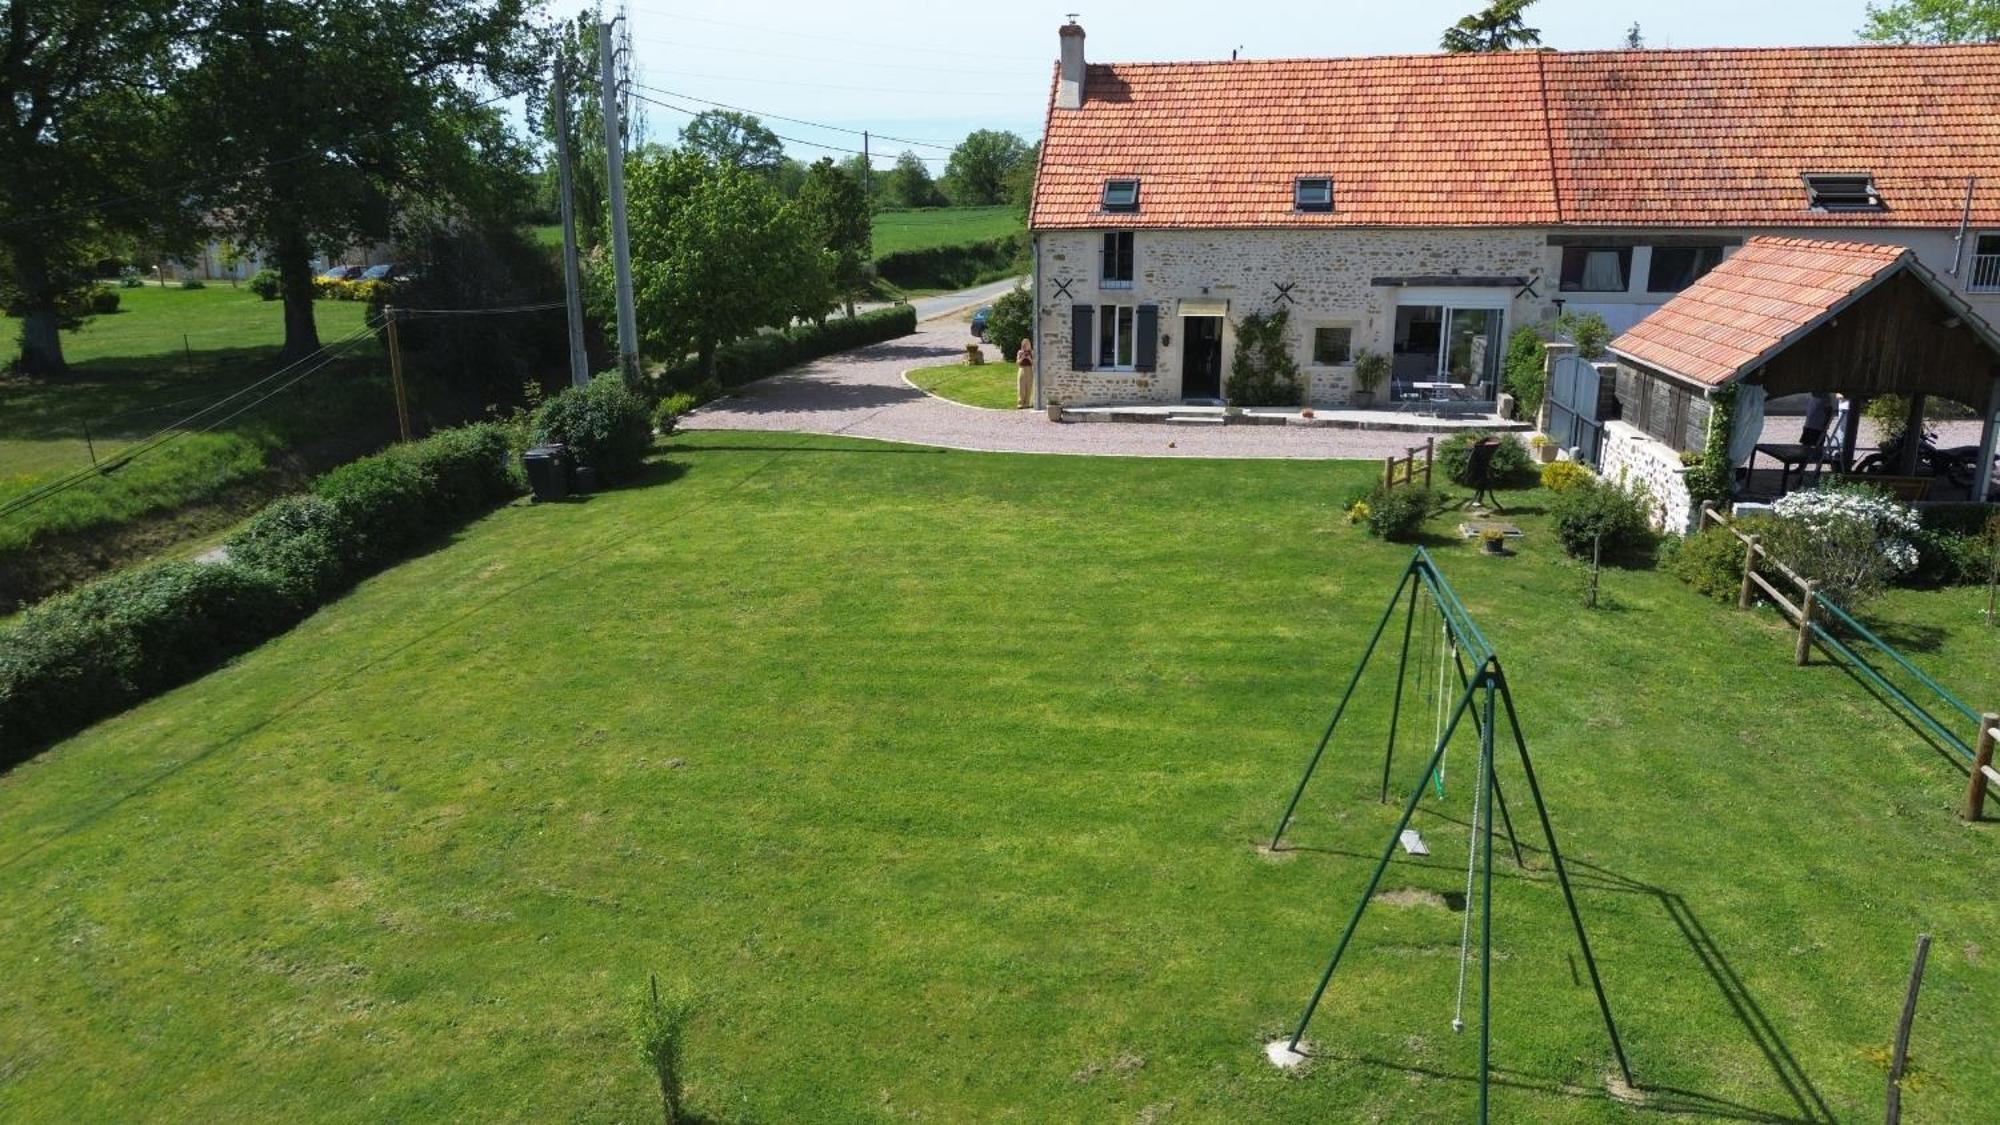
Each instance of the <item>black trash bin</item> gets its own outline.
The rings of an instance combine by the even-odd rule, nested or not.
[[[579,495],[588,495],[599,490],[599,478],[596,470],[592,466],[579,464],[574,466],[571,472],[570,483],[573,492]]]
[[[531,447],[523,453],[523,464],[530,483],[534,499],[538,501],[550,501],[564,499],[569,493],[569,457],[566,447],[559,443]]]

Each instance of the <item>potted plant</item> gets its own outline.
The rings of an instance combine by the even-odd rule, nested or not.
[[[1537,463],[1548,464],[1556,460],[1559,447],[1556,442],[1545,434],[1537,433],[1530,438],[1529,444]]]
[[[1363,348],[1353,356],[1354,404],[1357,408],[1366,409],[1373,406],[1376,392],[1390,372],[1391,364],[1388,355]]]
[[[1050,398],[1047,402],[1047,412],[1049,421],[1059,423],[1063,421],[1063,406],[1061,400],[1057,398]]]
[[[1505,547],[1506,535],[1501,531],[1490,527],[1481,531],[1479,537],[1484,553],[1492,555],[1501,555],[1505,553]]]

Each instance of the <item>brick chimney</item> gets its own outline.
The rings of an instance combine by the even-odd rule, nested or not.
[[[1056,107],[1060,109],[1080,109],[1084,101],[1086,71],[1084,53],[1085,30],[1073,21],[1060,27],[1060,78],[1056,95]]]

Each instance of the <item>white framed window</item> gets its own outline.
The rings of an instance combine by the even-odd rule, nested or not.
[[[1133,286],[1135,233],[1131,231],[1117,231],[1104,233],[1101,252],[1100,289],[1129,289]]]
[[[1975,241],[1968,282],[1968,289],[1977,292],[2000,292],[2000,232],[1981,233]]]
[[[1098,308],[1098,351],[1096,368],[1100,370],[1127,371],[1135,370],[1136,322],[1136,305],[1103,304]]]
[[[1311,360],[1315,366],[1348,366],[1352,361],[1352,348],[1353,326],[1348,324],[1324,324],[1313,327]]]

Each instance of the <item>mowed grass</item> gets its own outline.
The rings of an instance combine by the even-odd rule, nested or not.
[[[918,368],[907,375],[912,383],[923,390],[965,405],[993,409],[1016,409],[1018,370],[1012,363],[994,361],[981,364],[955,364]]]
[[[1417,820],[1433,855],[1396,859],[1310,1034],[1320,1058],[1299,1077],[1273,1071],[1259,1049],[1295,1019],[1392,828],[1395,810],[1376,801],[1389,670],[1372,672],[1276,863],[1253,848],[1269,832],[1409,553],[1345,525],[1338,502],[1371,466],[981,455],[792,435],[678,435],[646,484],[571,504],[506,508],[225,669],[63,743],[0,784],[0,1118],[644,1120],[658,1099],[626,1036],[629,1002],[651,972],[691,981],[703,996],[685,1057],[693,1107],[712,1120],[1465,1121],[1473,1114],[1477,1035],[1450,1032],[1460,916],[1435,898],[1463,890],[1471,756],[1464,742]],[[1582,573],[1556,558],[1533,493],[1507,497],[1530,537],[1507,559],[1441,543],[1437,557],[1504,658],[1640,1088],[1635,1108],[1608,1093],[1612,1062],[1517,766],[1500,774],[1531,865],[1495,871],[1495,1121],[1653,1121],[1670,1112],[1760,1120],[1871,1119],[1917,931],[1936,938],[1912,1040],[1911,1119],[1983,1120],[2000,1070],[1994,828],[1954,820],[1963,777],[1831,666],[1793,668],[1782,629],[1702,600],[1662,572],[1609,570],[1602,611],[1581,609]],[[1396,766],[1397,789],[1414,787],[1430,712],[1419,694]]]
[[[80,331],[62,336],[72,373],[55,380],[0,375],[0,503],[100,461],[275,372],[283,335],[282,306],[218,281],[198,290],[151,286],[120,290],[121,312],[89,320]],[[363,340],[339,363],[260,403],[256,401],[286,380],[269,382],[193,423],[196,430],[248,406],[210,432],[183,437],[111,475],[89,478],[85,484],[0,523],[0,552],[23,549],[40,534],[86,530],[208,498],[262,473],[268,452],[301,437],[324,436],[355,417],[378,416],[391,409],[383,378],[373,378],[381,350],[373,340]],[[314,306],[322,343],[333,344],[362,328],[366,307],[360,302],[321,301]],[[18,335],[18,321],[0,319],[0,330],[10,342]]]
[[[873,255],[990,240],[1024,232],[1024,220],[1011,204],[986,207],[951,207],[882,211],[875,213],[872,230]]]

